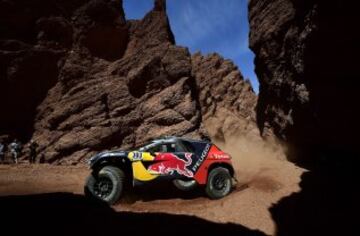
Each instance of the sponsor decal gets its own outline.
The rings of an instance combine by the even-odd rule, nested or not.
[[[227,154],[222,154],[224,153],[220,154],[215,154],[217,153],[213,154],[213,157],[216,159],[230,159],[230,156]]]
[[[178,174],[191,178],[195,175],[187,167],[192,164],[191,153],[186,153],[185,155],[186,161],[171,153],[163,153],[156,157],[158,159],[166,159],[170,157],[170,160],[155,164],[149,167],[149,172],[155,173],[158,174],[170,175],[174,174],[175,170]]]
[[[191,158],[193,154],[191,153],[185,153],[185,158],[188,160],[190,160],[190,165],[192,161],[192,159]]]
[[[202,153],[200,157],[192,168],[192,171],[195,172],[196,172],[196,171],[200,166],[206,157],[211,147],[211,145],[209,144],[207,144]]]
[[[144,153],[135,151],[131,153],[130,152],[130,157],[132,161],[141,161],[143,159],[143,155],[142,154]]]

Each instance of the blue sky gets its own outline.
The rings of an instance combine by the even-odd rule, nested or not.
[[[254,55],[248,47],[248,39],[249,27],[247,17],[247,4],[248,0],[167,0],[167,10],[172,30],[175,36],[177,45],[188,47],[191,52],[201,51],[204,54],[215,52],[220,53],[224,58],[232,59],[239,68],[245,78],[249,78],[255,91],[258,92],[258,82],[254,70]],[[124,0],[124,7],[127,19],[141,19],[153,6],[153,0]]]

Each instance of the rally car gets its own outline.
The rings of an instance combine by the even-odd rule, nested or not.
[[[152,141],[148,144],[141,147],[133,151],[110,151],[102,152],[92,157],[89,161],[92,172],[86,181],[85,192],[87,196],[94,197],[110,204],[116,203],[121,197],[126,186],[135,186],[157,181],[172,181],[177,188],[184,191],[188,191],[193,189],[198,186],[204,186],[206,194],[212,199],[219,199],[229,194],[235,181],[234,176],[234,169],[232,165],[230,155],[222,151],[215,145],[208,141],[194,140],[177,137],[164,137]]]

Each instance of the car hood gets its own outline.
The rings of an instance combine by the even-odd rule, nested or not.
[[[104,151],[97,154],[96,156],[127,156],[129,152],[130,151],[115,150],[117,151]]]
[[[116,151],[105,151],[98,153],[90,158],[88,163],[92,166],[94,164],[98,161],[103,158],[112,157],[125,158],[127,157],[129,152],[128,151],[124,151],[118,150]]]

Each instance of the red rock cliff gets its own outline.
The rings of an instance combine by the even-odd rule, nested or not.
[[[250,45],[256,56],[256,70],[260,83],[260,90],[257,108],[257,122],[262,132],[273,131],[280,138],[292,144],[298,154],[302,151],[320,154],[312,151],[348,151],[359,154],[357,135],[360,131],[358,124],[360,117],[357,109],[360,98],[358,93],[360,73],[357,67],[358,62],[360,34],[358,24],[360,17],[356,9],[355,2],[310,0],[305,1],[291,0],[250,0],[249,5],[249,17],[251,29],[250,38]]]
[[[248,83],[242,80],[240,74],[232,64],[218,57],[204,60],[197,56],[192,59],[187,49],[175,45],[175,41],[166,13],[166,1],[156,0],[153,9],[141,20],[126,21],[120,0],[81,0],[73,1],[37,0],[28,2],[24,0],[0,1],[0,98],[3,104],[0,119],[0,135],[7,134],[20,138],[25,142],[34,137],[40,145],[40,152],[46,162],[76,163],[101,150],[116,148],[129,148],[140,145],[152,138],[164,135],[172,135],[189,136],[197,138],[208,136],[208,132],[204,128],[203,114],[207,121],[212,113],[207,112],[217,103],[220,107],[223,103],[228,107],[237,106],[232,110],[238,115],[243,112],[244,119],[253,120],[254,96]],[[211,89],[218,83],[221,88],[208,98],[213,101],[210,105],[204,103],[206,94],[202,91],[210,90],[204,82],[213,79]],[[212,62],[220,66],[214,70],[214,78],[201,78],[202,68],[212,66]],[[249,95],[250,105],[246,101],[236,102],[237,97],[241,98],[242,91]],[[231,94],[223,96],[224,100],[218,98],[228,84],[231,88]]]

